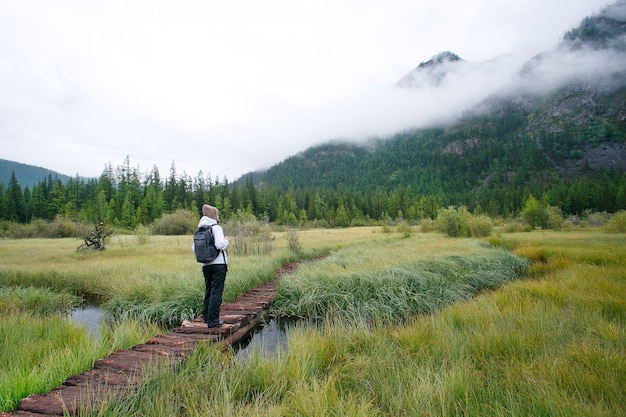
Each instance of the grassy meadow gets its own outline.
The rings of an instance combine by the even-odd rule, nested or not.
[[[348,229],[299,231],[302,254],[290,253],[283,233],[276,233],[276,249],[268,256],[231,256],[225,298],[229,299],[270,278],[281,264],[302,257],[330,256],[306,264],[280,280],[274,314],[324,320],[320,326],[297,325],[289,332],[288,347],[270,358],[257,351],[243,361],[231,352],[204,345],[177,368],[156,370],[131,396],[105,405],[93,415],[280,416],[626,416],[626,236],[588,229],[563,232],[499,233],[484,240],[447,238],[435,233],[382,233],[380,228]],[[114,237],[104,253],[75,253],[76,240],[0,241],[0,284],[20,292],[40,292],[100,298],[111,311],[119,311],[120,323],[157,323],[162,326],[198,310],[202,291],[201,273],[191,254],[188,237],[153,237],[148,244],[139,245],[129,236]],[[59,320],[54,314],[6,308],[1,311],[0,331],[17,333],[0,340],[26,338],[15,330],[32,322]],[[10,364],[0,363],[0,392],[6,392],[2,381],[13,380],[15,373]],[[109,337],[104,346],[131,344],[131,337]],[[80,340],[64,345],[58,340],[60,350],[82,349]],[[6,300],[16,296],[0,292],[0,306],[15,304]],[[61,310],[76,300],[69,296],[56,302]],[[39,366],[39,359],[24,358],[31,368]],[[180,306],[168,306],[174,299]],[[55,321],[53,327],[64,327]]]
[[[78,239],[0,239],[0,375],[0,411],[13,410],[20,399],[33,393],[46,392],[71,375],[89,369],[96,360],[118,349],[127,349],[177,325],[183,320],[197,317],[201,308],[204,284],[200,267],[191,250],[192,236],[152,236],[146,241],[132,235],[112,235],[105,251],[76,251],[82,241]],[[307,247],[297,255],[289,251],[287,238],[279,233],[274,242],[275,249],[269,256],[232,256],[224,297],[228,301],[256,286],[275,277],[275,271],[287,262],[316,257],[371,236],[373,229],[356,229],[351,233],[335,233],[323,230],[311,231],[303,242]],[[85,299],[96,301],[112,316],[112,322],[102,326],[99,338],[90,335],[64,318],[70,310],[80,305]]]

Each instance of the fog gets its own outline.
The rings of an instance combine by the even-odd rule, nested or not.
[[[356,141],[450,121],[489,96],[519,81],[519,72],[525,62],[541,52],[553,50],[565,32],[605,6],[604,0],[557,0],[547,3],[537,0],[445,0],[431,4],[407,1],[325,1],[298,4],[284,0],[224,2],[186,0],[180,3],[141,0],[130,4],[116,0],[79,3],[63,0],[54,3],[31,0],[4,1],[0,13],[0,158],[49,168],[68,175],[98,176],[106,164],[120,165],[128,155],[132,165],[149,172],[156,165],[165,178],[173,164],[178,172],[194,176],[200,171],[215,178],[232,180],[250,171],[268,167],[308,147],[334,139]],[[541,81],[534,88],[545,88],[560,82],[563,62],[568,62],[566,76],[623,66],[622,58],[589,51],[582,51],[582,55],[555,54],[534,69]],[[466,61],[449,72],[440,84],[400,89],[394,84],[422,62],[447,49]],[[624,14],[624,6],[613,11]]]

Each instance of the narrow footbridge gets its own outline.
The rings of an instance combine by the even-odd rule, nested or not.
[[[257,325],[263,314],[272,305],[276,291],[276,279],[259,286],[229,303],[222,303],[220,317],[225,323],[219,328],[209,329],[201,318],[191,321],[187,321],[170,333],[156,336],[144,343],[136,346],[130,350],[118,350],[107,357],[96,361],[92,369],[66,379],[61,385],[44,394],[34,394],[20,401],[17,411],[0,413],[0,417],[38,417],[72,415],[91,410],[96,410],[107,400],[125,395],[137,384],[144,380],[148,369],[159,362],[174,365],[184,360],[200,343],[216,343],[226,347],[236,343],[242,339]],[[278,271],[279,275],[294,269],[298,263],[286,265]]]

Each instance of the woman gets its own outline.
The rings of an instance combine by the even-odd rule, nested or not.
[[[219,223],[219,216],[217,208],[205,203],[202,208],[202,216],[197,227],[211,227],[213,233],[215,246],[220,252],[215,259],[207,263],[203,263],[202,270],[205,281],[205,290],[202,317],[209,328],[215,328],[220,326],[224,323],[219,318],[220,309],[225,280],[227,272],[227,255],[225,250],[228,246],[229,242],[225,236],[222,228]]]

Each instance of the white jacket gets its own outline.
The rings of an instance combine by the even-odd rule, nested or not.
[[[213,219],[206,216],[202,216],[199,222],[198,227],[207,227],[211,226],[212,228],[216,248],[221,251],[219,255],[212,261],[208,263],[203,263],[203,265],[220,264],[227,264],[227,255],[225,250],[228,246],[229,242],[225,237],[222,227]],[[192,251],[196,252],[195,251],[195,244],[192,244]]]

